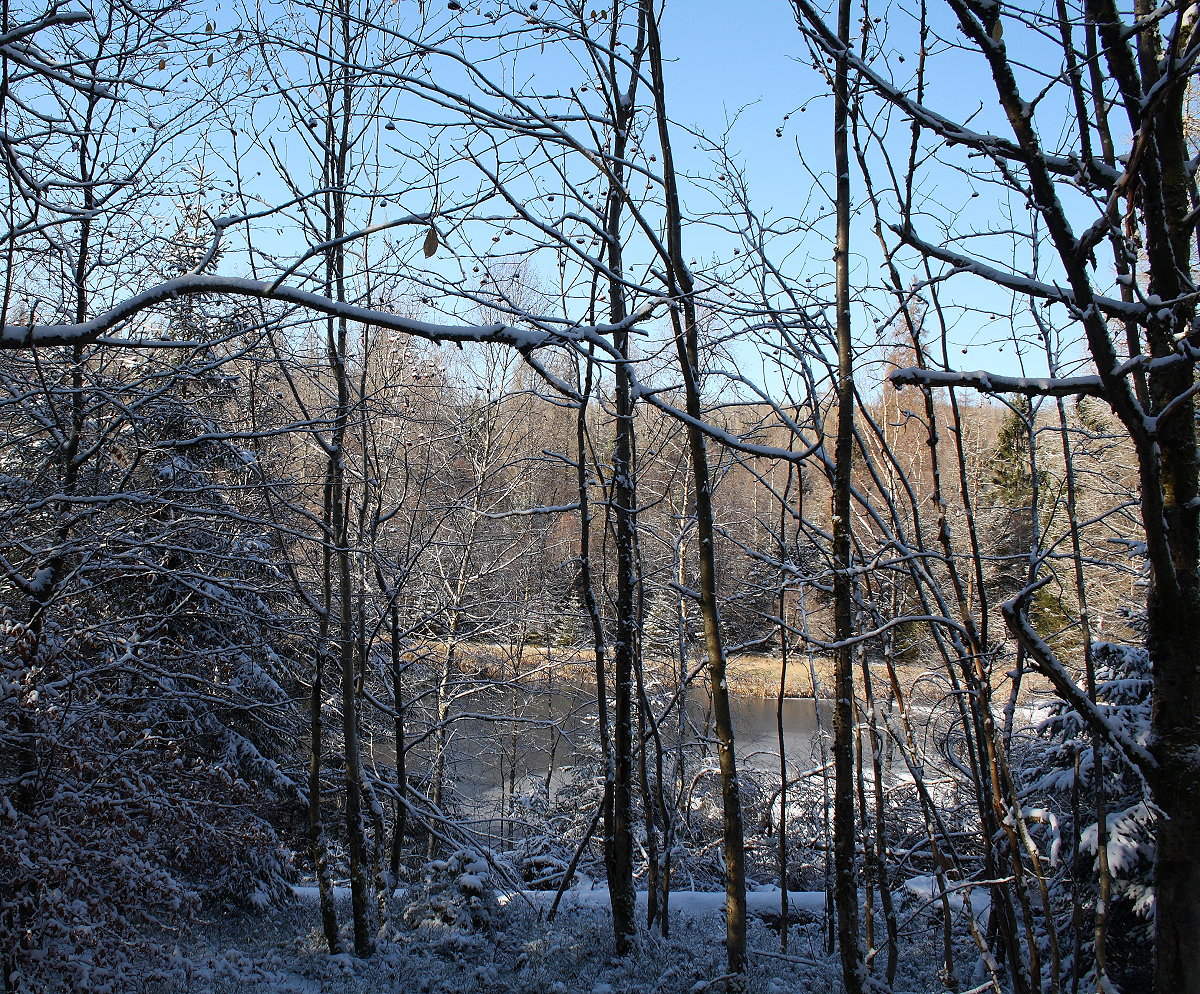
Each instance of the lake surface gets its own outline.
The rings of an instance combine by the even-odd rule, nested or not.
[[[599,775],[595,700],[589,689],[559,682],[541,689],[526,691],[483,689],[460,702],[447,751],[447,772],[454,783],[461,814],[487,820],[501,815],[509,794],[554,801],[560,791],[576,779],[595,780]],[[735,696],[732,707],[739,768],[777,780],[779,772],[776,699]],[[697,690],[689,698],[682,730],[677,707],[667,715],[659,729],[664,748],[674,756],[682,738],[687,766],[692,770],[717,753],[706,694]],[[816,765],[817,732],[829,724],[828,710],[823,701],[819,723],[816,702],[803,698],[784,699],[784,736],[790,769],[803,769]],[[410,770],[429,770],[429,752],[419,745],[410,756]],[[385,739],[372,743],[371,753],[379,760],[392,763],[391,743]],[[665,703],[653,709],[659,714]]]

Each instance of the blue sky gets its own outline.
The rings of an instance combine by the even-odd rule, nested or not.
[[[831,210],[821,186],[831,187],[832,143],[832,103],[820,75],[809,65],[810,57],[787,0],[752,0],[739,4],[709,0],[675,0],[667,5],[662,34],[665,54],[670,63],[668,106],[673,120],[686,127],[694,125],[715,141],[728,130],[728,149],[747,177],[752,206],[759,212],[803,218],[810,228],[787,261],[789,276],[827,281],[831,273]],[[1006,130],[985,74],[972,76],[979,63],[945,46],[931,64],[932,104],[980,129]],[[962,300],[1003,317],[965,315],[957,330],[956,357],[964,367],[1014,373],[1013,348],[983,342],[1007,336],[1008,301],[980,281],[957,280]],[[959,230],[1005,224],[1004,211],[1012,206],[986,187],[978,198],[971,178],[942,168],[921,192],[936,209],[958,216]],[[876,29],[893,49],[892,66],[899,78],[911,72],[916,60],[897,61],[912,46],[912,17],[894,8]],[[879,250],[863,214],[854,236],[855,285],[878,283],[881,278]],[[705,261],[715,258],[732,264],[735,239],[695,224],[688,230],[689,253]],[[675,144],[683,170],[715,177],[719,172],[703,148],[694,149],[684,133],[676,133]],[[395,199],[394,207],[414,211],[429,209],[428,195],[416,190]],[[873,315],[860,308],[855,319],[863,339],[871,340]],[[536,71],[556,76],[564,67],[549,53]],[[700,189],[689,192],[693,212],[702,212],[706,201]],[[955,34],[942,13],[939,33],[952,43]],[[892,131],[903,145],[907,128],[897,120]],[[1004,250],[1003,238],[991,237],[998,259]],[[854,176],[855,197],[862,197],[862,182]],[[938,226],[930,217],[928,235],[937,236]],[[289,141],[286,126],[276,140]],[[1027,56],[1036,62],[1036,49]]]
[[[832,105],[786,0],[761,0],[736,6],[705,0],[668,5],[663,44],[678,56],[670,96],[673,115],[683,123],[696,122],[714,136],[741,110],[730,136],[730,147],[742,156],[756,208],[811,217],[823,204],[813,194],[811,172],[829,189],[832,176]],[[926,238],[969,236],[957,246],[1011,265],[1015,245],[1004,229],[1027,227],[1030,218],[1022,199],[969,175],[976,160],[958,159],[967,172],[942,166],[929,170],[922,191],[929,208],[951,224],[949,232],[932,216],[923,219]],[[995,97],[989,71],[980,54],[957,47],[964,41],[945,4],[930,6],[931,31],[926,103],[974,129],[1011,137],[1011,131]],[[1018,350],[1010,339],[1012,298],[981,280],[959,276],[948,289],[947,297],[982,313],[964,313],[956,331],[951,363],[1011,374],[1043,375],[1044,358],[1039,348]],[[1022,87],[1029,97],[1042,91],[1061,65],[1061,53],[1047,39],[1010,22],[1007,37]],[[915,15],[893,4],[873,27],[873,39],[886,49],[893,78],[903,86],[915,69],[917,40]],[[851,248],[856,257],[853,284],[877,283],[881,276],[879,251],[865,211],[859,214]],[[1046,143],[1060,140],[1060,118],[1067,113],[1058,91],[1051,90],[1037,110]],[[1081,200],[1068,204],[1080,231],[1095,219],[1092,207]],[[894,116],[890,127],[897,149],[907,145],[907,125]],[[871,337],[870,314],[860,310],[855,317],[860,338]],[[864,183],[856,170],[852,173],[853,197],[861,204]],[[1111,264],[1100,258],[1097,280],[1111,279]],[[877,182],[885,185],[886,175],[879,159],[872,161]],[[1030,265],[1027,247],[1016,246],[1020,266]],[[1041,252],[1042,266],[1048,266],[1052,252]],[[819,265],[820,249],[810,255]],[[1027,311],[1017,319],[1028,325]]]

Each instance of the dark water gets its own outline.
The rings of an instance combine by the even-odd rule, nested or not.
[[[484,690],[461,704],[447,750],[447,772],[456,789],[458,807],[463,814],[483,819],[499,815],[506,795],[563,801],[558,794],[576,779],[595,780],[599,774],[595,700],[588,689],[559,683],[537,691]],[[734,698],[732,706],[739,767],[762,774],[778,776],[777,701],[771,698]],[[682,730],[677,708],[662,716],[663,704],[654,709],[661,722],[658,735],[673,760],[682,737],[684,759],[690,769],[697,769],[706,754],[716,756],[707,696],[695,693],[689,700]],[[814,765],[818,719],[816,703],[810,699],[791,698],[784,701],[785,746],[791,768]],[[429,750],[419,746],[410,755],[410,770],[429,770]],[[394,756],[390,741],[372,742],[371,754],[390,765]],[[822,705],[822,727],[828,727],[827,709]]]
[[[737,753],[744,766],[750,768],[778,770],[777,700],[764,698],[733,698],[732,707]],[[812,757],[818,725],[817,703],[813,699],[789,698],[784,700],[784,740],[789,763],[805,762]],[[821,729],[827,729],[830,721],[829,708],[822,701],[821,710]]]

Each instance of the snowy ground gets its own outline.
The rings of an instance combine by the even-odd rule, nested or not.
[[[655,934],[642,936],[630,957],[614,958],[606,909],[601,901],[567,900],[552,923],[545,922],[545,901],[526,902],[515,895],[501,901],[484,927],[476,931],[427,920],[413,927],[402,924],[403,900],[396,901],[396,928],[389,928],[377,954],[367,961],[324,953],[316,904],[302,896],[288,907],[261,918],[212,917],[180,944],[181,953],[195,965],[190,982],[170,987],[172,994],[227,994],[232,991],[289,994],[607,994],[695,994],[707,990],[724,991],[724,924],[720,909],[722,895],[677,895],[669,940]],[[751,966],[744,989],[749,994],[804,994],[840,990],[837,959],[824,954],[820,920],[790,927],[788,959],[778,958],[779,934],[755,918],[750,927]],[[895,993],[931,994],[946,989],[937,981],[936,931],[918,911],[902,947]],[[777,906],[778,893],[758,895],[752,901]],[[971,977],[970,963],[964,959],[959,977]]]

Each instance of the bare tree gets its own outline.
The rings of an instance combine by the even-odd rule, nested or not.
[[[1020,257],[1007,266],[968,249],[962,223],[934,237],[917,218],[911,194],[922,168],[914,157],[894,194],[891,243],[923,260],[929,278],[975,279],[1062,318],[1041,324],[1042,333],[1077,331],[1082,337],[1091,369],[1072,377],[1056,369],[1037,377],[962,373],[950,368],[912,368],[893,375],[893,383],[1046,396],[1101,396],[1119,420],[1136,452],[1146,550],[1153,579],[1148,592],[1148,646],[1155,665],[1151,740],[1144,746],[1126,729],[1107,720],[1030,621],[1030,602],[1044,579],[1035,579],[1005,606],[1005,619],[1034,666],[1089,723],[1095,735],[1144,776],[1162,816],[1157,827],[1155,982],[1157,991],[1200,991],[1200,899],[1195,782],[1197,676],[1185,631],[1198,606],[1197,482],[1192,224],[1193,198],[1185,137],[1184,97],[1197,49],[1189,14],[1181,8],[1120,10],[1108,3],[1021,9],[949,0],[944,10],[921,7],[921,30],[932,34],[943,15],[961,36],[970,64],[993,88],[1004,119],[968,124],[936,110],[923,80],[937,69],[936,59],[923,47],[915,87],[893,80],[871,44],[855,55],[809,4],[799,3],[808,36],[823,54],[848,60],[858,85],[905,116],[915,147],[945,150],[953,169],[960,151],[973,157],[972,174],[994,180],[1002,196],[1018,196],[1030,209]],[[1039,32],[1053,47],[1036,82],[1014,56],[1024,32]],[[1124,129],[1134,135],[1128,153],[1121,154],[1115,138]],[[874,136],[882,155],[886,136]]]

